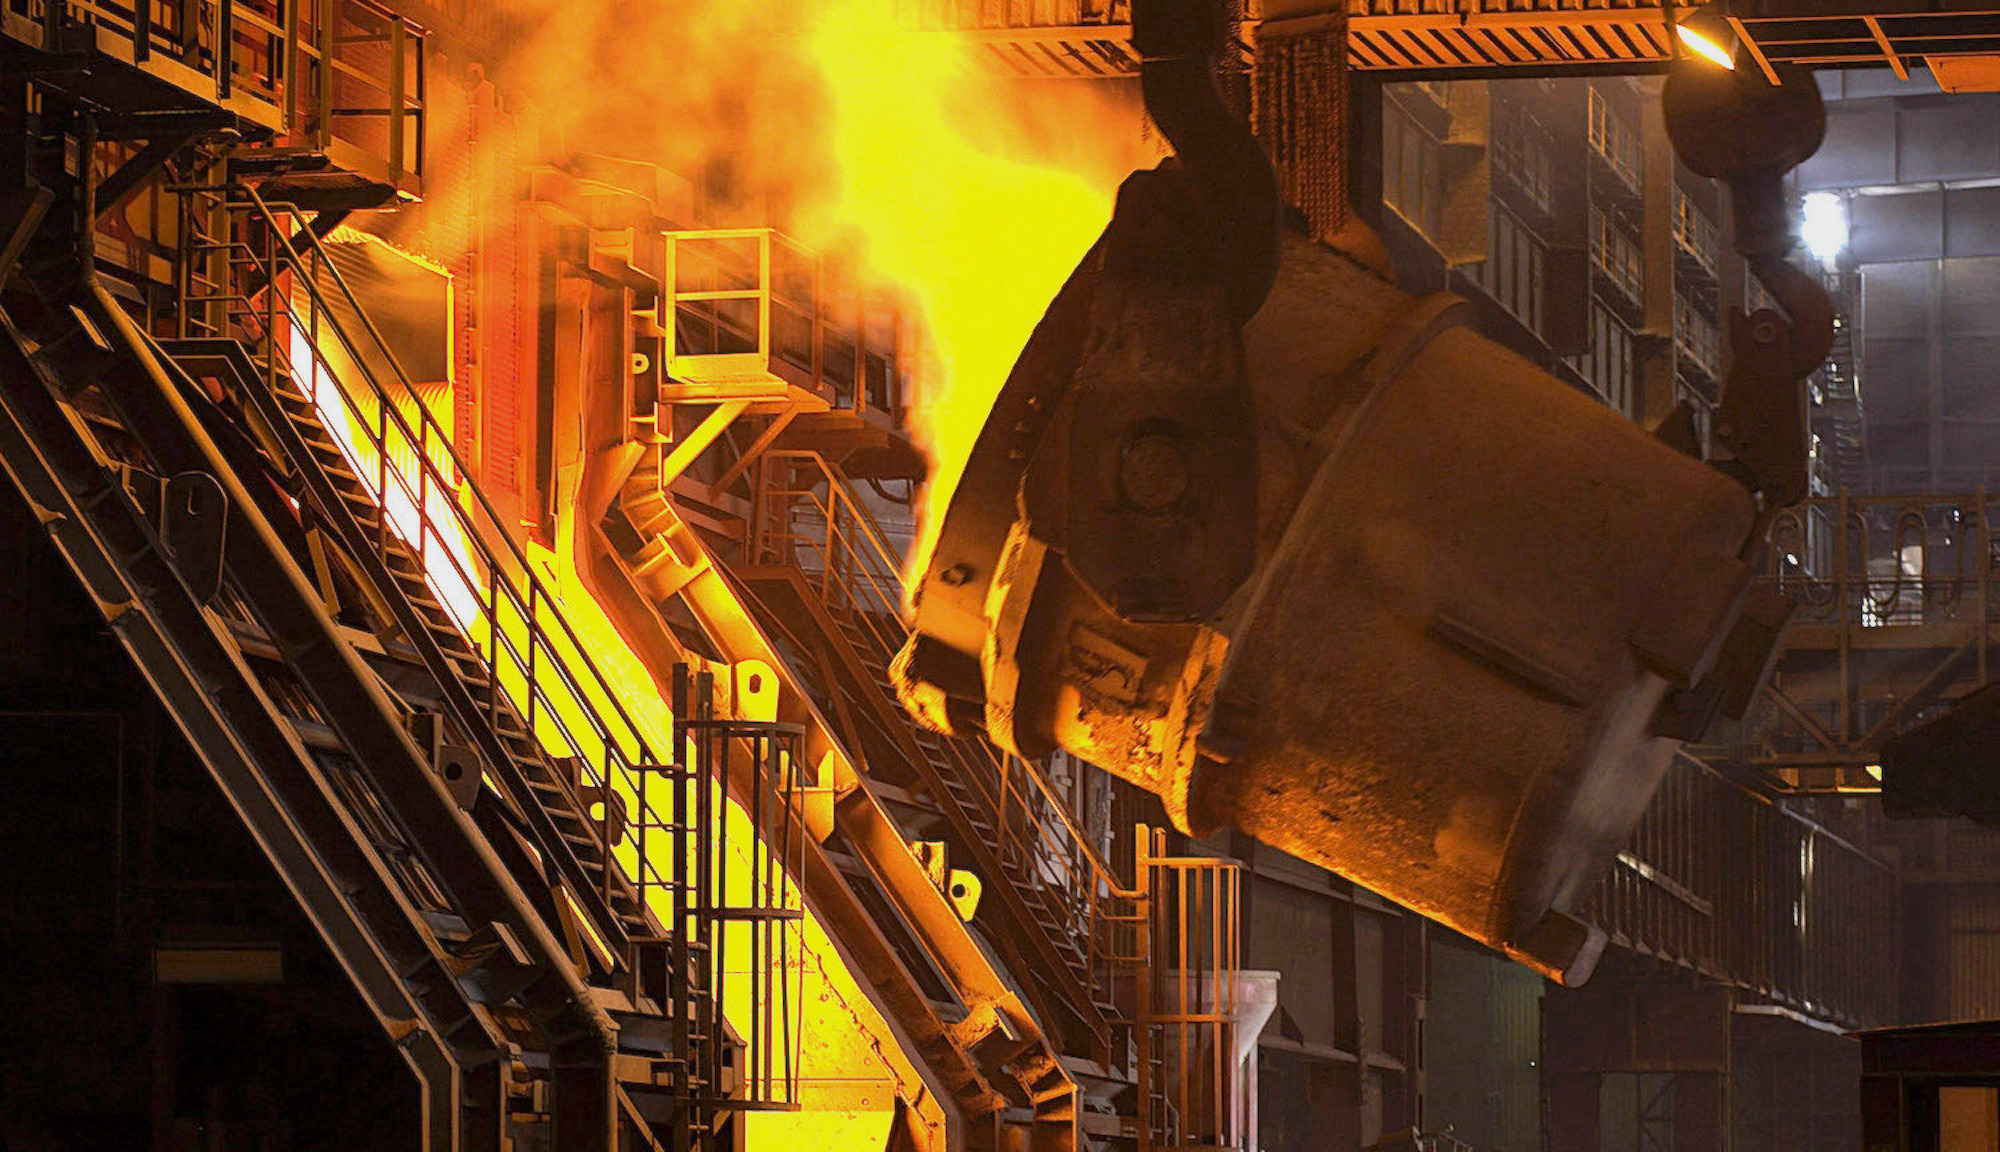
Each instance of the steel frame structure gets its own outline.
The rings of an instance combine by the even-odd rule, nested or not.
[[[1991,495],[1978,492],[1875,497],[1840,495],[1811,498],[1776,518],[1758,579],[1797,605],[1779,661],[1757,708],[1734,736],[1698,750],[1703,757],[1777,793],[1871,793],[1880,789],[1873,773],[1882,741],[1934,713],[1943,703],[1991,681],[1999,598],[1994,563]]]
[[[764,1071],[723,1088],[726,1038],[696,956],[702,933],[736,921],[773,927],[757,943],[764,969],[783,970],[782,940],[804,890],[865,930],[864,880],[837,876],[824,844],[857,848],[944,975],[979,993],[971,1023],[945,1022],[931,1005],[909,1008],[959,1074],[959,1105],[994,1124],[1024,1123],[1039,1149],[1118,1137],[1142,1148],[1217,1142],[1228,1135],[1226,1070],[1196,1066],[1231,1046],[1224,988],[1238,959],[1233,865],[1170,857],[1150,838],[1131,877],[1104,862],[1043,774],[986,746],[948,747],[909,733],[902,751],[931,793],[904,804],[863,763],[859,724],[836,698],[815,700],[735,581],[783,576],[827,625],[811,646],[837,679],[879,696],[881,664],[900,644],[898,561],[837,464],[784,438],[802,413],[874,421],[896,408],[902,334],[874,338],[879,313],[828,306],[819,262],[771,230],[667,234],[650,316],[665,348],[652,394],[628,397],[630,475],[612,510],[633,538],[621,549],[594,523],[605,559],[657,612],[686,605],[732,662],[769,661],[795,705],[785,721],[720,717],[680,698],[673,714],[691,718],[663,756],[613,707],[584,710],[589,732],[564,732],[571,756],[534,766],[519,744],[580,698],[617,698],[485,499],[434,501],[466,479],[448,436],[421,405],[404,415],[408,378],[332,382],[377,452],[373,483],[316,424],[319,397],[294,388],[293,329],[316,349],[333,292],[366,318],[320,248],[329,218],[354,202],[297,180],[316,165],[361,178],[374,198],[415,193],[423,148],[423,30],[365,0],[337,0],[347,35],[298,0],[199,0],[156,22],[154,5],[10,2],[5,30],[13,49],[60,55],[76,43],[255,129],[266,147],[239,171],[301,192],[299,204],[268,200],[246,179],[187,188],[180,304],[212,318],[172,346],[185,376],[224,380],[331,520],[356,572],[438,682],[441,706],[507,792],[558,881],[534,910],[574,956],[610,940],[597,972],[633,1005],[660,989],[681,1025],[672,1052],[711,1048],[699,1061],[605,1087],[610,1124],[650,1133],[633,1094],[663,1086],[683,1110],[677,1140],[713,1136],[720,1112],[796,1104],[796,1062],[780,1059],[782,1012],[752,1027]],[[389,929],[353,926],[361,899],[298,867],[330,832],[286,826],[253,759],[223,756],[245,739],[194,705],[197,659],[228,664],[227,647],[188,655],[154,616],[199,617],[202,607],[140,587],[167,555],[138,492],[67,484],[46,436],[61,414],[12,406],[0,434],[11,477],[44,509],[68,511],[51,528],[102,602],[140,606],[120,632],[201,746],[218,749],[217,773],[330,938]],[[1339,67],[1412,74],[1659,64],[1668,49],[1667,14],[1658,7],[1440,10],[1385,1],[1327,23],[1348,45]],[[1604,918],[1630,945],[1839,1019],[1870,1018],[1850,979],[1764,941],[1723,948],[1711,888],[1662,841],[1628,856],[1605,904]],[[677,863],[707,818],[647,806],[649,773],[715,780],[773,807],[751,818],[780,845],[770,900],[732,907],[696,877],[616,866],[627,837],[674,836]],[[387,946],[349,947],[357,982],[373,981],[384,1022],[429,1024],[411,1048],[433,1085],[433,1148],[476,1146],[443,1117],[504,1043],[481,1009],[411,1005],[388,980],[414,955],[451,969],[463,942],[415,934],[392,962],[367,966]],[[980,27],[986,51],[1018,74],[1122,74],[1135,65],[1117,4],[1076,10],[1071,24]],[[1013,910],[996,965],[914,862],[903,825],[917,806],[941,816]],[[444,604],[424,596],[447,531],[473,540],[473,566],[451,577],[481,589],[485,643],[437,641]],[[732,575],[673,505],[692,489],[711,499],[750,478],[745,556]],[[1791,39],[1781,16],[1744,15],[1739,28],[1759,62],[1804,58],[1848,64],[1839,26]],[[1974,42],[1916,21],[1985,17],[1959,12],[1865,18],[1879,57],[1896,62]],[[680,246],[738,238],[756,245],[755,270],[684,288]],[[1089,1110],[1077,1060],[1129,1081],[1145,1108],[1139,1117]],[[767,418],[757,437],[699,480],[688,469],[743,417]],[[1843,626],[1848,605],[1881,602],[1868,580],[1821,568]],[[375,843],[354,842],[391,908],[409,883]],[[846,749],[837,808],[833,782],[800,775],[807,744]],[[1990,558],[1981,551],[1977,629],[1965,634],[1985,678]],[[724,311],[749,304],[748,349],[724,351]],[[803,324],[805,356],[785,355],[772,321],[784,314]],[[812,268],[809,298],[786,288],[780,252]],[[676,407],[702,412],[694,431],[669,444],[661,428]],[[0,353],[22,376],[47,373],[18,339]],[[279,45],[268,58],[236,55],[245,28]],[[717,737],[690,766],[671,755],[696,731]],[[394,497],[418,510],[413,542],[385,508]],[[505,1079],[476,1082],[490,1110],[506,1112]],[[830,342],[854,352],[845,392],[831,367]],[[1962,603],[1956,583],[1921,589],[1923,605]],[[1774,885],[1754,915],[1777,915],[1796,894]],[[684,320],[708,324],[707,351],[682,345]],[[480,1021],[484,1048],[434,1023]],[[348,80],[379,94],[371,104],[334,99]],[[1785,844],[1839,855],[1810,828]],[[668,924],[648,923],[649,895],[672,902]],[[482,938],[480,966],[508,958],[506,944]],[[1851,724],[1820,743],[1852,755]],[[387,467],[393,449],[419,462],[413,476]],[[1706,928],[1675,926],[1688,910],[1710,919]],[[433,743],[412,760],[435,766],[443,749]],[[1008,978],[1037,987],[1013,1002]],[[369,330],[330,338],[383,343]],[[869,955],[898,959],[879,937]]]
[[[1831,832],[1690,756],[1677,757],[1647,813],[1580,915],[1604,929],[1620,947],[1844,1028],[1873,1026],[1896,1017],[1900,950],[1894,944],[1900,913],[1899,880],[1888,866]]]
[[[1661,69],[1676,53],[1673,24],[1699,5],[1627,0],[1599,5],[1569,0],[1348,0],[1308,20],[1340,29],[1346,35],[1348,67],[1386,75],[1474,75],[1532,69],[1538,76],[1568,71],[1624,72]],[[1911,63],[1932,58],[1990,54],[2000,30],[2000,9],[1886,0],[1867,10],[1831,12],[1807,0],[1762,0],[1732,6],[1728,18],[1748,57],[1768,74],[1779,62],[1824,66],[1886,66],[1905,76]],[[979,65],[1008,76],[1081,80],[1134,74],[1138,61],[1130,46],[1129,7],[1110,0],[1058,0],[1029,6],[943,0],[911,0],[904,19],[913,27],[965,33],[977,44]],[[1269,23],[1280,29],[1299,21],[1280,18]]]
[[[384,189],[323,150],[306,168],[335,184],[293,181],[304,154],[272,132],[248,152],[201,154],[201,134],[246,123],[228,104],[238,80],[229,31],[241,5],[183,9],[176,43],[209,65],[166,74],[186,86],[163,96],[150,5],[121,30],[99,8],[45,8],[25,47],[56,59],[25,74],[30,100],[9,104],[14,174],[30,195],[9,202],[2,364],[10,367],[0,451],[10,478],[47,520],[74,572],[126,634],[130,653],[425,1087],[423,1148],[502,1148],[519,1125],[547,1124],[555,1150],[712,1146],[735,1139],[724,1121],[744,1109],[797,1107],[797,1036],[761,986],[747,1037],[731,1030],[717,1006],[729,925],[748,926],[757,977],[784,979],[793,933],[802,757],[783,755],[784,729],[746,719],[712,720],[705,676],[684,708],[692,728],[716,729],[692,763],[650,752],[576,632],[475,487],[461,503],[461,465],[396,359],[321,244],[333,220]],[[177,339],[158,341],[98,277],[92,235],[113,194],[160,180],[176,156],[205,177],[180,186]],[[711,862],[729,849],[715,791],[748,776],[752,834],[775,847],[746,900]],[[368,6],[389,31],[335,39],[393,51],[391,121],[401,126],[406,23]],[[628,845],[631,832],[667,831],[686,851],[643,857]],[[453,582],[475,593],[486,636],[446,605]],[[316,197],[314,207],[270,201],[230,173]],[[100,183],[98,148],[140,142],[122,170]],[[409,176],[400,126],[374,170]],[[741,743],[762,768],[745,774],[730,767]],[[91,74],[100,99],[76,100],[69,87]],[[333,108],[323,103],[311,143],[324,146]],[[134,60],[109,50],[122,30]]]
[[[266,142],[265,163],[354,180],[349,194],[363,201],[414,195],[420,190],[427,85],[425,58],[426,29],[371,0],[198,0],[9,0],[0,12],[0,35],[14,54],[41,53],[77,63],[96,57],[122,71],[101,72],[93,92],[87,69],[68,81],[58,74],[44,79],[50,86],[102,100],[111,91],[140,102],[193,101],[226,110],[247,133]]]

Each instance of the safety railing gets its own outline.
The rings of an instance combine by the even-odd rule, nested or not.
[[[1775,517],[1759,578],[1784,593],[1796,606],[1794,622],[1880,629],[1943,624],[1984,624],[1996,619],[1992,498],[1982,492],[1894,497],[1829,496],[1806,499]]]
[[[1130,25],[1130,0],[1035,0],[1034,4],[1004,3],[993,0],[898,0],[894,10],[899,26],[926,31],[1015,30],[1037,28],[1057,29]]]
[[[1644,273],[1643,258],[1638,248],[1611,219],[1606,213],[1593,206],[1589,213],[1589,254],[1592,265],[1622,296],[1624,304],[1630,309],[1642,308],[1644,299]]]
[[[1555,147],[1552,135],[1529,113],[1517,106],[1494,118],[1492,155],[1494,173],[1510,179],[1542,215],[1554,212],[1556,179]],[[1414,87],[1444,89],[1447,85],[1434,81],[1417,83]]]
[[[1817,461],[1826,474],[1826,493],[1863,488],[1867,484],[1866,423],[1860,387],[1860,366],[1854,342],[1854,323],[1858,310],[1857,274],[1835,270],[1824,271],[1819,279],[1835,306],[1834,338],[1827,357],[1811,379],[1811,428],[1818,441]]]
[[[1717,253],[1719,249],[1719,231],[1713,221],[1696,205],[1691,197],[1677,185],[1673,191],[1673,237],[1679,248],[1712,277],[1717,274]]]
[[[1677,291],[1673,297],[1674,342],[1677,349],[1684,353],[1703,376],[1710,380],[1719,380],[1721,375],[1721,340],[1716,326],[1697,311],[1685,295]]]
[[[749,380],[779,381],[812,393],[837,410],[893,412],[901,402],[898,351],[901,335],[898,309],[868,290],[842,283],[818,253],[773,228],[680,230],[666,234],[664,282],[671,293],[666,372],[683,385],[731,384]]]
[[[1641,191],[1643,152],[1638,134],[1626,125],[1594,83],[1589,92],[1587,114],[1587,138],[1593,150],[1630,194],[1637,196]]]
[[[1064,930],[1086,946],[1088,972],[1079,974],[1104,1003],[1117,1003],[1112,995],[1120,970],[1138,962],[1135,934],[1138,914],[1131,883],[1120,878],[1075,820],[1067,802],[1038,767],[1000,751],[986,741],[940,741],[951,770],[972,786],[992,821],[995,850],[1014,878],[1060,910]],[[828,611],[851,626],[867,658],[883,668],[909,637],[902,615],[901,561],[839,467],[810,451],[772,451],[762,457],[750,551],[754,563],[786,564],[797,569]]]
[[[683,982],[675,994],[693,993],[694,1012],[675,1014],[674,1052],[692,1057],[675,1069],[702,1129],[711,1129],[713,1113],[744,1104],[728,1097],[737,1087],[724,1082],[732,1027],[748,1049],[740,1075],[758,1107],[797,1110],[804,971],[798,929],[805,916],[799,880],[803,873],[805,824],[800,807],[798,768],[805,763],[800,726],[719,714],[712,674],[678,666],[673,679],[674,742],[685,750],[688,771],[666,773],[666,786],[690,792],[670,824],[657,825],[643,816],[633,824],[640,856],[645,857],[649,834],[663,838],[672,859],[693,862],[692,876],[672,892],[676,953],[668,975]],[[750,780],[742,828],[733,829],[720,781],[747,774]],[[726,974],[742,970],[753,975],[734,995],[723,983]],[[747,758],[749,773],[732,773],[730,760]]]
[[[1853,406],[1855,416],[1859,418],[1862,401],[1859,391],[1859,379],[1853,344],[1854,321],[1858,306],[1857,292],[1849,274],[1836,270],[1822,273],[1820,282],[1835,306],[1834,343],[1816,378],[1822,403],[1840,403]]]
[[[997,0],[895,0],[893,14],[901,30],[920,35],[933,33],[941,38],[935,49],[952,54],[965,66],[1010,78],[1087,79],[1127,77],[1138,72],[1141,60],[1130,39],[1130,0],[1033,0],[1029,2],[1001,2]],[[1239,37],[1224,56],[1223,67],[1239,70],[1248,68],[1249,46]]]
[[[1607,930],[1615,942],[1738,986],[1766,999],[1844,1026],[1866,1026],[1888,1022],[1896,1012],[1899,884],[1892,870],[1830,832],[1727,779],[1692,757],[1679,756],[1601,886],[1580,910],[1581,917]]]
[[[1156,1145],[1163,1148],[1242,1148],[1249,1137],[1242,1101],[1246,1086],[1239,1067],[1237,1029],[1242,1009],[1239,981],[1241,940],[1240,871],[1235,861],[1211,857],[1167,855],[1165,831],[1139,826],[1136,865],[1146,893],[1145,925],[1152,962],[1144,972],[1144,1014],[1140,1059]]]
[[[59,45],[63,28],[79,25],[108,30],[130,42],[135,63],[143,65],[157,57],[177,62],[202,79],[201,97],[222,103],[261,105],[282,146],[338,151],[336,163],[366,163],[372,174],[398,184],[421,176],[425,112],[425,28],[369,0],[5,0],[8,12],[27,20],[43,46]]]
[[[2000,589],[1995,589],[1993,511],[1986,493],[1894,497],[1825,496],[1809,498],[1775,516],[1757,578],[1793,603],[1793,615],[1776,668],[1742,725],[1722,731],[1705,756],[1763,773],[1765,783],[1780,791],[1872,791],[1879,784],[1865,769],[1879,762],[1882,742],[1991,678],[1994,625],[2000,622]]]
[[[654,747],[564,607],[563,597],[543,580],[476,484],[454,446],[311,226],[311,215],[291,205],[265,202],[253,188],[233,186],[182,188],[184,243],[216,251],[183,253],[185,263],[225,269],[222,279],[188,294],[184,318],[220,309],[223,333],[248,347],[273,392],[289,386],[308,396],[374,502],[367,514],[382,550],[400,541],[426,581],[487,662],[486,723],[498,724],[511,706],[547,753],[578,768],[581,792],[602,794],[599,834],[640,895],[655,910],[686,897],[690,886],[720,882],[709,872],[690,877],[691,859],[674,853],[640,854],[629,829],[671,829],[687,825],[699,800],[711,786],[758,792],[773,785],[758,774],[664,788],[648,782],[683,761],[672,749]],[[796,1082],[759,1084],[751,1069],[740,1079],[735,1107],[795,1103]],[[773,812],[767,815],[789,829],[798,814]],[[802,775],[806,766],[791,758],[786,772]],[[743,910],[711,909],[724,922]],[[604,896],[612,897],[614,878],[606,869]],[[792,791],[816,782],[787,777]],[[780,973],[762,969],[751,978],[775,979]],[[797,1069],[796,1050],[781,1065]],[[761,1004],[768,988],[751,994]]]

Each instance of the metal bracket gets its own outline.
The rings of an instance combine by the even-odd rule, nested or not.
[[[214,600],[220,593],[224,569],[224,554],[229,508],[225,490],[214,476],[200,472],[182,472],[165,482],[160,534],[164,551],[196,598],[204,604]]]

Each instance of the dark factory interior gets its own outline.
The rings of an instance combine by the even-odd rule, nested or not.
[[[2000,58],[1995,0],[0,0],[0,1152],[2000,1152],[2000,652]]]

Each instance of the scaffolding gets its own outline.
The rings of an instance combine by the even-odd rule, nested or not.
[[[425,142],[427,29],[369,0],[8,0],[6,34],[45,52],[59,52],[85,44],[129,68],[223,108],[268,137],[255,159],[260,164],[341,179],[359,176],[394,195],[414,195],[420,187]]]

